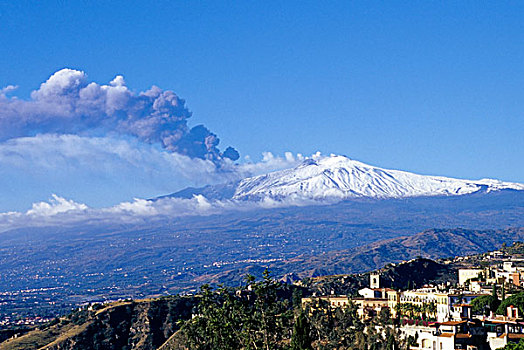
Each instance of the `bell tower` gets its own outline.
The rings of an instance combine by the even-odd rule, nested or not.
[[[372,274],[374,273],[370,274],[370,287],[371,289],[380,288],[380,275],[378,274]]]

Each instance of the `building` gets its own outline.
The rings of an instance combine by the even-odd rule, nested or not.
[[[464,286],[468,280],[473,279],[477,279],[479,276],[483,271],[482,269],[459,269],[458,272],[458,276],[459,284],[460,286]]]
[[[518,343],[522,339],[524,339],[524,326],[522,323],[515,321],[508,321],[488,320],[484,322],[484,327],[487,332],[487,341],[489,344],[491,349],[497,349],[506,346],[509,342]]]
[[[446,292],[439,291],[435,288],[424,288],[416,290],[411,290],[400,292],[390,290],[386,292],[388,301],[388,305],[394,317],[398,317],[398,312],[405,316],[418,318],[422,316],[435,319],[438,322],[443,322],[451,320],[459,321],[465,318],[469,318],[471,314],[471,309],[469,305],[474,298],[486,294]]]
[[[332,308],[342,308],[350,306],[352,304],[357,307],[357,315],[362,319],[366,320],[379,314],[382,309],[388,307],[388,300],[381,298],[350,298],[346,296],[321,296],[319,297],[309,297],[301,299],[302,307],[303,308],[309,307],[314,309],[320,306],[319,304],[324,303],[324,305],[328,305]]]
[[[388,308],[388,304],[387,299],[379,298],[353,298],[352,301],[358,308],[357,313],[360,318],[366,320],[378,315],[383,308]]]
[[[462,286],[469,284],[470,290],[478,290],[480,286],[476,285],[472,286],[472,284],[484,283],[488,285],[506,283],[520,286],[522,280],[524,280],[524,266],[516,266],[515,263],[519,263],[521,260],[515,261],[503,261],[499,267],[489,267],[483,270],[478,268],[459,269],[458,272],[459,285]]]
[[[370,288],[373,289],[380,288],[380,275],[378,274],[370,274]]]
[[[351,301],[350,297],[344,296],[336,296],[331,296],[307,297],[301,299],[302,308],[309,306],[313,308],[317,307],[317,303],[325,303],[333,308],[346,307],[350,305]]]
[[[380,298],[385,299],[389,298],[387,296],[388,292],[395,292],[395,290],[388,288],[363,288],[358,291],[358,294],[362,296],[364,298]]]
[[[412,338],[417,339],[417,345],[411,346],[410,350],[453,350],[458,349],[471,350],[475,349],[482,350],[488,350],[487,344],[485,340],[486,336],[486,332],[480,321],[471,322],[465,321],[448,321],[446,322],[430,324],[426,326],[404,326],[399,329],[405,337],[411,336]]]

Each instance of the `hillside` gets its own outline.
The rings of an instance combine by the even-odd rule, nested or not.
[[[457,282],[457,270],[456,266],[439,262],[433,260],[422,258],[417,258],[412,260],[407,261],[397,264],[389,264],[381,269],[372,272],[380,272],[380,280],[381,286],[398,289],[406,289],[408,285],[418,287],[428,284],[437,284],[445,282]],[[318,295],[327,295],[331,294],[340,295],[356,295],[359,289],[369,286],[369,276],[371,272],[357,274],[348,274],[332,275],[308,278],[305,279],[299,283],[308,288],[310,292],[314,292]]]
[[[118,302],[106,305],[97,310],[89,310],[84,308],[40,327],[20,337],[0,343],[0,350],[28,350],[32,349],[61,350],[108,350],[117,349],[154,350],[161,346],[179,327],[179,321],[189,319],[191,315],[191,311],[196,302],[195,298],[174,296],[156,299]]]
[[[358,273],[379,269],[388,264],[401,262],[415,258],[419,256],[428,259],[435,259],[458,256],[478,254],[497,249],[504,243],[510,244],[514,241],[524,240],[524,228],[518,228],[502,230],[472,230],[457,228],[459,229],[436,229],[426,230],[411,236],[406,236],[385,240],[346,250],[335,251],[313,256],[299,256],[285,261],[272,263],[268,266],[278,275],[283,275],[292,272],[302,278],[330,275]],[[235,277],[239,271],[230,271],[208,277],[219,283],[233,283]],[[255,266],[242,270],[241,273],[257,273],[261,268]]]
[[[254,313],[260,313],[260,307],[271,309],[277,303],[289,325],[292,315],[291,309],[300,305],[299,296],[335,294],[355,295],[359,289],[368,286],[369,274],[353,274],[349,275],[326,276],[306,279],[294,285],[289,285],[262,280],[252,283],[252,293],[245,285],[239,295],[232,289],[221,289],[211,296],[204,288],[198,297],[188,297],[174,296],[155,299],[119,301],[107,304],[95,304],[90,307],[83,307],[17,337],[0,343],[0,350],[26,350],[35,349],[58,350],[99,350],[120,349],[125,350],[186,349],[187,336],[201,336],[210,331],[206,325],[195,334],[191,333],[191,324],[198,327],[199,323],[189,322],[196,310],[216,319],[215,329],[223,324],[224,310],[236,309],[233,320],[227,322],[237,322],[242,326],[244,320]],[[452,266],[421,258],[386,267],[380,270],[382,286],[404,289],[408,284],[418,286],[428,283],[437,283],[456,280],[456,269]],[[250,299],[262,295],[273,298],[270,304],[255,303]],[[227,306],[221,310],[210,307],[212,302]],[[245,324],[251,327],[258,327],[256,318]],[[241,299],[228,299],[227,295],[234,296]],[[253,334],[252,329],[248,333]]]
[[[302,266],[304,271],[306,266],[315,266],[314,274],[335,274],[344,271],[349,271],[354,273],[377,269],[389,263],[395,263],[414,258],[418,256],[432,259],[477,254],[482,253],[499,248],[502,244],[524,239],[524,228],[500,230],[472,230],[457,228],[459,229],[436,229],[426,230],[411,236],[407,236],[381,241],[367,245],[343,251],[330,252],[323,255],[309,258],[297,258],[289,262],[290,264]]]

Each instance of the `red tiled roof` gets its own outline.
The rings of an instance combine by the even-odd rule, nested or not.
[[[452,337],[455,335],[452,333],[442,333],[438,336],[441,337]]]
[[[442,322],[439,324],[444,325],[457,325],[466,323],[468,321],[445,321],[447,322]]]
[[[389,288],[374,288],[371,290],[376,291],[396,291],[396,290]]]
[[[460,333],[456,334],[456,337],[459,338],[471,338],[471,336],[472,335],[463,333]]]

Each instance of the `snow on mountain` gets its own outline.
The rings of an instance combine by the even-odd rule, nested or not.
[[[489,179],[485,179],[476,181],[434,176],[425,176],[397,170],[391,170],[375,167],[341,156],[333,155],[314,159],[308,159],[295,168],[278,171],[241,180],[235,190],[232,199],[240,200],[287,199],[298,199],[333,200],[362,197],[381,198],[397,198],[423,196],[451,196],[468,194],[481,191],[488,192],[506,189],[519,190],[524,190],[524,184],[512,183]]]

